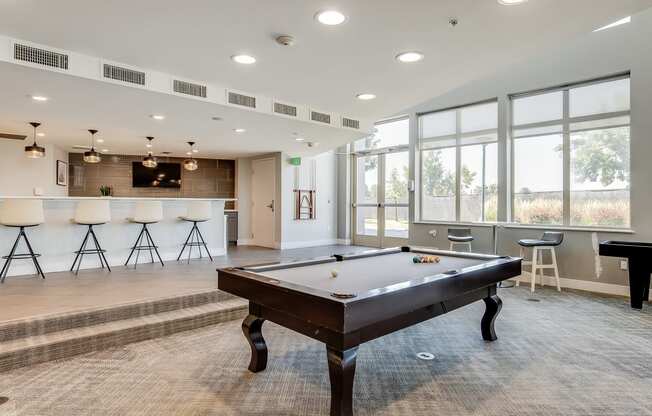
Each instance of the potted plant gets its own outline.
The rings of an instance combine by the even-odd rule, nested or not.
[[[112,188],[106,185],[102,185],[99,189],[102,197],[110,197],[112,194]]]

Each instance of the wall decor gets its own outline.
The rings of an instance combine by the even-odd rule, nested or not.
[[[56,184],[60,186],[68,186],[68,163],[64,161],[57,160],[56,169]]]

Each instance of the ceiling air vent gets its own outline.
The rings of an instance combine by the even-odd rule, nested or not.
[[[228,103],[236,105],[243,106],[251,108],[256,108],[256,98],[252,96],[249,96],[232,92],[228,92]]]
[[[108,64],[103,64],[104,72],[104,77],[115,80],[139,85],[145,85],[145,78],[146,74],[143,72],[133,70],[121,67]]]
[[[350,128],[355,129],[359,129],[360,127],[360,122],[361,121],[344,117],[342,119],[342,127]]]
[[[60,69],[68,70],[68,55],[37,48],[17,43],[14,43],[14,59]]]
[[[328,114],[317,112],[315,111],[311,111],[311,120],[314,121],[322,123],[330,124],[331,120],[331,116]]]
[[[297,116],[297,107],[295,106],[285,104],[276,102],[274,102],[274,113],[295,117]]]
[[[195,96],[197,97],[206,98],[207,90],[207,86],[192,83],[178,80],[174,80],[173,84],[173,88],[174,92],[184,94]]]

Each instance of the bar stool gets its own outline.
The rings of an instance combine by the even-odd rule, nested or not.
[[[532,247],[532,261],[523,261],[522,266],[531,266],[531,292],[535,292],[535,285],[537,272],[540,272],[541,278],[541,286],[544,287],[544,269],[553,269],[558,291],[561,291],[555,248],[563,242],[564,234],[560,232],[552,232],[546,231],[540,239],[524,239],[517,241],[520,246],[520,257],[525,258],[527,249]],[[551,263],[543,263],[543,251],[549,250],[551,257]],[[520,285],[520,275],[516,280],[516,286]]]
[[[197,225],[198,222],[204,222],[208,221],[212,218],[211,201],[191,201],[188,206],[186,215],[178,218],[182,220],[193,223],[190,233],[182,247],[181,251],[178,256],[177,260],[178,262],[187,246],[188,248],[188,263],[189,265],[193,246],[199,248],[199,258],[202,258],[202,246],[205,249],[212,263],[213,259]]]
[[[76,209],[73,222],[80,225],[87,225],[88,229],[79,250],[75,252],[76,255],[70,270],[77,274],[81,265],[84,254],[97,254],[102,268],[106,267],[110,273],[111,270],[104,254],[107,251],[102,248],[92,227],[110,222],[110,208],[109,201],[99,200],[85,200],[77,203]],[[95,248],[86,248],[90,237],[92,238]]]
[[[472,252],[471,242],[474,241],[470,228],[448,228],[448,240],[450,241],[450,245],[449,250],[452,251],[454,250],[456,245],[463,245],[467,247],[469,252]]]
[[[34,252],[32,247],[25,232],[25,228],[38,226],[44,222],[43,204],[41,200],[23,199],[6,199],[2,204],[0,212],[0,224],[10,227],[14,227],[19,228],[19,232],[8,256],[3,256],[5,261],[0,274],[0,283],[4,283],[12,260],[17,259],[24,259],[31,258],[34,264],[37,275],[45,278],[43,271],[37,259],[41,255]],[[28,249],[29,253],[15,253],[22,236]]]
[[[150,254],[151,263],[155,263],[152,250],[156,253],[161,266],[165,266],[158,251],[158,247],[154,242],[148,230],[147,225],[159,222],[163,219],[162,205],[161,201],[138,201],[135,208],[134,217],[127,220],[133,223],[142,224],[142,228],[125,264],[127,266],[134,252],[137,251],[135,262],[135,268],[137,267],[140,251],[144,250],[148,250]],[[142,241],[144,237],[146,241],[144,245]]]

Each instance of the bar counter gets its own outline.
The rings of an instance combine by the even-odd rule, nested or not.
[[[77,201],[91,199],[101,199],[110,201],[111,213],[111,223],[93,227],[105,251],[106,258],[111,266],[119,266],[124,264],[141,229],[140,225],[129,222],[128,218],[132,217],[136,201],[141,200],[161,200],[163,207],[163,220],[148,227],[164,261],[176,259],[192,225],[178,218],[186,214],[187,201],[212,201],[212,220],[198,224],[212,255],[216,256],[225,255],[227,246],[224,208],[225,202],[236,200],[225,198],[149,198],[127,197],[76,197],[54,196],[0,196],[0,205],[4,199],[39,199],[43,201],[45,222],[38,226],[25,229],[35,252],[41,254],[39,261],[45,273],[59,271],[69,270],[75,257],[74,251],[78,250],[87,230],[87,226],[77,225],[73,221]],[[0,253],[7,254],[16,238],[17,228],[0,226]],[[34,273],[34,267],[31,260],[13,260],[8,276],[30,275]],[[96,255],[85,255],[80,269],[97,268],[100,264]],[[149,253],[143,252],[139,259],[139,263],[150,262]],[[198,257],[199,253],[195,247],[192,257]],[[23,244],[18,250],[24,250]],[[187,250],[184,254],[187,260]]]

